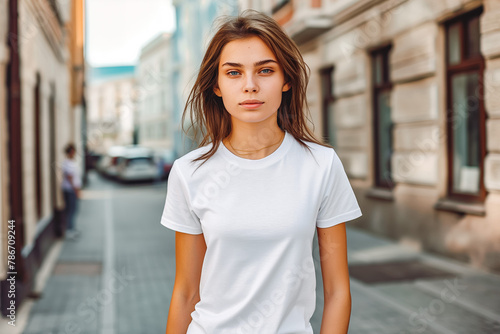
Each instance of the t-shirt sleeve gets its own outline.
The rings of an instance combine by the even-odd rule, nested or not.
[[[326,178],[326,183],[324,192],[320,206],[316,226],[322,228],[330,227],[359,217],[363,214],[362,213],[354,193],[340,159],[333,149],[333,160]]]
[[[169,174],[167,185],[167,191],[165,204],[161,220],[161,224],[173,230],[180,232],[191,234],[199,234],[203,233],[200,221],[196,214],[193,211],[191,207],[189,194],[187,186],[178,168],[177,160],[174,163]]]

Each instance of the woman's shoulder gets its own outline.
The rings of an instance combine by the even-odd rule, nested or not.
[[[321,160],[321,162],[331,162],[336,153],[333,147],[329,146],[322,145],[318,143],[306,140],[301,140],[310,150],[310,151],[314,156],[316,158]],[[303,147],[305,151],[309,151],[303,146],[301,145],[300,144],[298,140],[296,140],[297,144]]]
[[[193,170],[202,162],[200,161],[193,162],[193,160],[201,156],[210,150],[212,146],[213,145],[211,143],[195,149],[188,152],[174,160],[174,165],[183,170],[193,169]]]

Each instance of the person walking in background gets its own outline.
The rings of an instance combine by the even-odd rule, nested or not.
[[[65,236],[69,239],[75,239],[78,237],[79,233],[75,226],[75,215],[77,211],[81,185],[81,177],[79,168],[74,158],[76,153],[76,149],[73,143],[68,143],[64,149],[66,156],[65,160],[63,161],[62,168],[63,175],[62,188],[64,196],[65,204],[66,228]]]
[[[176,272],[166,329],[166,334],[237,333],[281,334],[288,333],[313,334],[311,320],[316,304],[316,275],[313,256],[314,235],[317,230],[324,291],[324,304],[321,334],[345,334],[348,330],[351,308],[345,223],[362,215],[355,196],[341,162],[333,147],[318,141],[307,125],[306,90],[309,72],[297,46],[273,19],[264,14],[251,10],[225,20],[210,41],[182,118],[182,125],[189,109],[193,128],[203,130],[203,138],[198,148],[175,160],[167,182],[167,191],[161,224],[175,231]]]

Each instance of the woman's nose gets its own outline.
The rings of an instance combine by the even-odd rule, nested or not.
[[[257,92],[258,88],[255,78],[251,75],[248,75],[246,79],[245,86],[244,88],[245,92]]]

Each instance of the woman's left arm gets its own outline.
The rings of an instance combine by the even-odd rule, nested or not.
[[[351,310],[351,299],[347,255],[347,248],[345,222],[326,228],[317,228],[319,249],[324,291],[324,307],[320,334],[345,334],[348,332]]]

